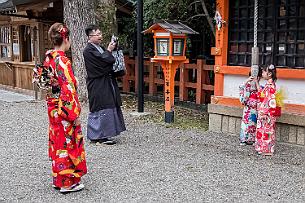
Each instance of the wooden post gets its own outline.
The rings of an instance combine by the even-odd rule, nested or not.
[[[156,86],[154,80],[156,77],[156,70],[154,66],[154,64],[155,63],[151,62],[149,64],[149,95],[152,95],[150,96],[154,95],[154,94],[156,91]]]
[[[180,67],[180,73],[179,90],[179,101],[183,101],[187,100],[188,96],[187,92],[187,88],[185,86],[185,82],[187,82],[187,72],[188,74],[186,67],[185,69],[185,64],[181,64]]]
[[[203,78],[202,80],[203,72],[203,60],[199,59],[198,61],[197,59],[197,75],[196,92],[196,104],[201,104],[202,102],[202,88]]]
[[[48,48],[44,46],[46,46],[44,42],[44,27],[43,23],[38,23],[38,33],[36,34],[38,34],[37,38],[38,36],[37,42],[38,42],[37,46],[38,50],[38,59],[39,61],[43,61],[44,59],[45,53],[45,49]]]
[[[20,79],[19,72],[19,68],[17,64],[15,64],[11,67],[13,68],[14,78],[14,88],[20,87]]]
[[[170,95],[171,109],[171,111],[174,111],[174,104],[175,88],[175,77],[176,71],[178,67],[179,63],[173,63],[169,65],[170,69],[170,93],[171,91]]]
[[[208,81],[208,73],[206,69],[204,67],[206,64],[206,60],[203,60],[202,58],[202,74],[201,79],[202,77],[201,81],[202,79],[201,87],[202,85],[203,84],[211,84]],[[201,103],[207,103],[206,97],[207,93],[207,90],[203,90],[202,93],[202,97],[201,95],[202,100]]]
[[[227,64],[227,59],[228,39],[228,23],[227,23],[223,25],[221,29],[216,31],[216,48],[218,53],[215,53],[215,66],[214,70],[215,74],[215,84],[214,95],[217,96],[223,96],[224,82],[224,74],[220,72],[220,68],[221,69],[223,65]],[[229,1],[225,0],[218,0],[217,7],[217,9],[225,22],[228,22],[229,16]]]
[[[175,78],[175,74],[179,64],[179,62],[172,61],[172,63],[169,63],[169,61],[165,61],[163,62],[162,63],[161,61],[165,79],[164,77],[165,83],[164,88],[165,108],[165,121],[166,123],[170,123],[174,122],[174,96]]]
[[[14,42],[13,37],[13,28],[14,27],[10,26],[10,49],[11,57],[11,61],[14,61],[13,44],[13,40]]]
[[[129,60],[130,60],[128,56],[124,56],[125,65],[126,69],[126,73],[122,80],[123,86],[123,92],[128,92],[130,91],[129,76],[131,71],[130,68],[130,64]]]
[[[38,47],[37,48],[38,36],[38,30],[37,26],[38,25],[34,26],[33,31],[33,49],[34,53],[33,54],[34,58],[34,62],[35,66],[35,68],[38,63],[39,57],[38,59],[39,55],[38,57],[39,54],[39,51],[37,51]],[[38,91],[39,91],[36,85],[37,84],[33,84],[33,85],[35,100],[38,100]]]

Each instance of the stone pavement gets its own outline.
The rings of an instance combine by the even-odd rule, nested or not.
[[[16,93],[13,92],[0,89],[0,101],[11,102],[15,102],[28,101],[32,101],[35,99],[33,98],[35,97],[22,94]]]
[[[272,157],[262,157],[255,154],[251,146],[238,146],[238,137],[227,134],[220,134],[195,130],[183,130],[141,119],[130,115],[130,109],[124,109],[125,118],[128,130],[118,138],[118,144],[114,146],[99,146],[85,142],[89,172],[82,180],[86,187],[82,192],[63,195],[51,187],[51,165],[47,153],[47,133],[48,121],[45,102],[6,102],[4,97],[0,102],[0,196],[0,202],[142,202],[301,202],[305,202],[305,148],[280,144],[276,145],[276,154]],[[83,129],[86,133],[86,116],[88,107],[84,104],[82,114]]]

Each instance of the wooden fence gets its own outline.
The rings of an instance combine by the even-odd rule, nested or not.
[[[198,104],[209,103],[210,101],[210,97],[213,93],[214,89],[213,83],[213,79],[214,73],[213,74],[214,66],[212,65],[207,65],[204,60],[200,59],[194,64],[184,64],[180,65],[177,71],[175,79],[175,95],[178,96],[180,101],[194,101]],[[152,63],[149,59],[144,61],[144,80],[146,92],[150,95],[163,94],[164,77],[163,76],[162,68],[159,63]],[[137,92],[138,86],[138,70],[136,60],[125,56],[125,62],[127,71],[127,75],[123,77],[122,82],[122,86],[123,92]]]

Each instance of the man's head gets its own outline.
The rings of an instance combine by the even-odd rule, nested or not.
[[[100,31],[98,26],[93,24],[91,24],[87,26],[85,30],[86,35],[88,36],[89,42],[99,45],[97,44],[100,44],[103,38],[102,39],[102,35],[101,31]]]

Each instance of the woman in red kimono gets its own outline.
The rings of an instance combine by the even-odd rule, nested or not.
[[[257,83],[257,87],[259,90],[258,95],[259,101],[258,108],[258,112],[257,129],[255,143],[255,149],[258,154],[267,155],[273,155],[274,151],[275,139],[275,126],[277,113],[276,98],[276,88],[275,81],[277,80],[276,73],[276,69],[274,65],[270,65],[263,68],[262,76],[267,82],[262,90]]]
[[[60,189],[61,194],[62,193],[78,191],[84,188],[84,185],[80,183],[81,177],[87,173],[84,146],[84,141],[79,118],[81,110],[80,104],[78,100],[77,87],[77,82],[72,69],[70,60],[65,56],[65,52],[70,48],[69,31],[62,23],[55,23],[50,28],[48,33],[49,37],[54,45],[54,50],[47,51],[44,63],[44,67],[49,67],[52,76],[50,83],[51,87],[47,94],[47,101],[49,121],[49,156],[52,161],[53,188]]]

